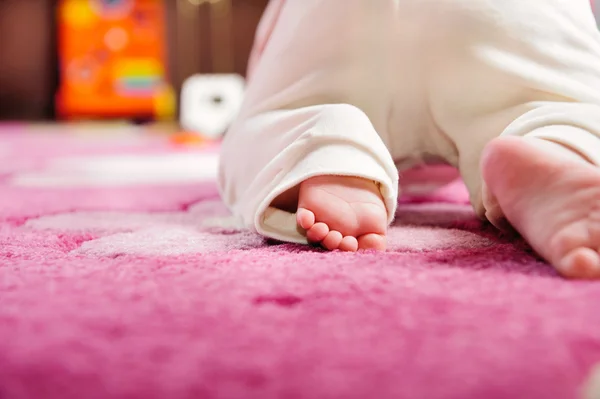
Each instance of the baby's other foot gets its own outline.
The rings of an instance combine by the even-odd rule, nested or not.
[[[299,190],[297,217],[297,222],[306,232],[308,240],[313,243],[319,243],[328,250],[356,251],[362,249],[386,250],[387,213],[386,208],[378,187],[375,182],[361,178],[329,175],[311,178],[301,183]]]
[[[517,137],[498,138],[488,145],[482,159],[482,174],[490,192],[496,199],[500,208],[508,220],[540,255],[548,261],[564,276],[576,278],[600,278],[600,168],[587,162],[577,154],[558,144],[538,139],[528,139]]]

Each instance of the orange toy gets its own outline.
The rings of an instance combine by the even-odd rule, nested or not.
[[[58,33],[60,73],[60,84],[56,99],[57,116],[68,119],[87,118],[171,119],[174,114],[175,96],[167,78],[166,55],[165,13],[162,1],[158,0],[60,0],[58,7]]]
[[[203,145],[207,143],[207,141],[199,135],[197,134],[184,131],[180,131],[170,137],[170,142],[177,145]]]

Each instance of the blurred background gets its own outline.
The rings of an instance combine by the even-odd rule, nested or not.
[[[244,75],[256,27],[268,0],[0,0],[0,120],[40,121],[79,118],[176,119],[181,88],[184,80],[195,74],[232,73]]]
[[[269,0],[0,0],[0,120],[29,121],[88,118],[176,118],[180,90],[186,78],[199,73],[236,73],[244,76],[256,26]]]

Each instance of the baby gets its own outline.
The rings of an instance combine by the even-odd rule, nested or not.
[[[386,228],[394,217],[398,196],[399,173],[421,164],[445,163],[455,166],[466,183],[475,212],[498,227],[513,225],[538,253],[566,277],[600,278],[600,49],[600,37],[588,0],[271,0],[259,26],[250,62],[248,87],[243,108],[224,139],[219,177],[222,196],[234,212],[261,235],[289,242],[319,243],[328,250],[386,249]]]

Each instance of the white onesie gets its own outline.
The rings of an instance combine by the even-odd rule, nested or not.
[[[245,102],[238,117],[225,136],[219,178],[222,196],[234,213],[259,234],[284,241],[306,243],[306,238],[296,226],[295,215],[270,207],[274,198],[310,177],[321,175],[353,175],[378,182],[387,208],[390,223],[394,216],[398,195],[398,171],[422,163],[446,162],[458,168],[470,193],[472,204],[480,217],[485,214],[479,163],[484,145],[499,135],[537,136],[569,146],[600,166],[600,38],[588,0],[272,0],[258,28]]]

